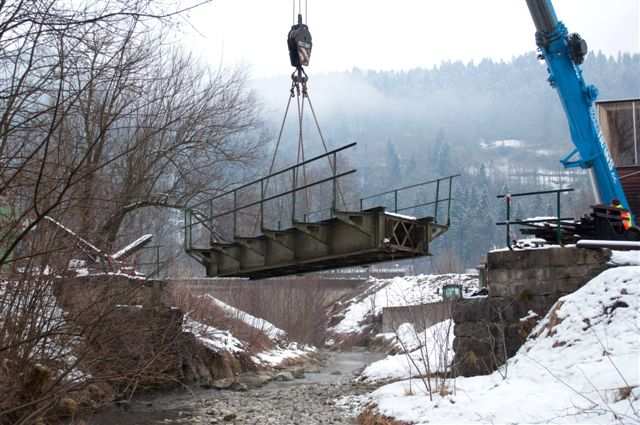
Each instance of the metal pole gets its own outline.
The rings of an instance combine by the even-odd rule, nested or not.
[[[437,180],[436,185],[436,198],[434,208],[434,222],[437,223],[438,223],[438,210],[439,198],[440,184],[440,180]]]
[[[364,201],[362,197],[360,200],[360,211],[363,211],[363,201]]]
[[[331,216],[333,217],[337,208],[337,181],[336,177],[337,171],[337,155],[335,152],[333,155],[333,173],[334,181],[333,179],[332,207]]]
[[[450,211],[451,207],[452,189],[452,183],[453,177],[449,177],[449,190],[448,197],[447,216],[447,226],[450,226]]]
[[[189,220],[189,209],[185,207],[184,214],[184,226],[185,224],[184,233],[184,245],[186,250],[190,250],[190,245],[188,242],[188,236],[191,229],[190,227]]]
[[[233,237],[235,240],[237,229],[237,191],[234,191],[233,194],[234,199],[233,201],[234,205],[233,220]]]
[[[159,244],[156,248],[156,271],[154,274],[158,276],[159,276],[160,268],[160,248]]]
[[[559,245],[562,245],[561,236],[560,217],[561,219],[561,209],[560,205],[561,199],[561,193],[557,191],[557,227],[556,231],[557,241]]]
[[[297,169],[293,167],[292,172],[292,212],[291,216],[293,225],[295,222],[296,200],[296,179]]]
[[[506,210],[506,239],[507,245],[510,250],[512,250],[510,238],[510,223],[511,219],[510,215],[511,211],[511,195],[507,193],[506,200],[506,205],[507,209]]]
[[[213,242],[214,235],[213,232],[214,225],[213,210],[213,199],[210,200],[209,210],[210,214],[209,223],[210,241]]]
[[[394,208],[395,206],[394,212],[397,213],[398,211],[398,192],[396,189],[394,192]]]
[[[264,228],[264,179],[262,179],[261,182],[261,193],[260,197],[261,201],[260,206],[260,218],[261,232]]]
[[[632,102],[633,125],[634,142],[635,156],[635,164],[633,165],[638,165],[639,161],[638,154],[638,130],[637,125],[636,106],[636,102]]]

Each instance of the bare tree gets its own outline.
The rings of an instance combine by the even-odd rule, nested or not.
[[[220,183],[216,176],[226,177],[223,165],[240,161],[257,143],[240,141],[239,134],[255,124],[254,103],[244,88],[241,73],[210,72],[190,58],[170,50],[157,33],[172,23],[171,18],[198,4],[194,2],[180,9],[177,2],[144,0],[86,1],[37,0],[0,3],[0,199],[11,207],[2,206],[0,238],[0,423],[29,424],[58,413],[61,403],[71,407],[73,399],[64,402],[66,394],[74,394],[97,382],[117,383],[115,390],[129,395],[147,380],[165,374],[164,351],[136,351],[130,335],[115,331],[126,327],[116,321],[124,317],[118,306],[134,304],[138,295],[127,286],[117,294],[92,292],[69,309],[57,289],[71,283],[65,278],[69,262],[84,255],[74,242],[65,241],[60,232],[46,225],[50,215],[76,229],[105,234],[103,248],[109,248],[130,214],[147,206],[175,206]],[[105,362],[103,348],[116,342],[130,352],[133,363]],[[173,325],[140,333],[170,341]],[[78,375],[76,371],[91,371],[92,381]],[[109,323],[115,332],[104,332]],[[140,317],[134,309],[131,317]]]

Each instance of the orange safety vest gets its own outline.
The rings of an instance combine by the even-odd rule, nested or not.
[[[620,214],[623,225],[625,231],[632,227],[632,223],[631,216],[630,212],[623,207],[622,205],[620,205],[616,206],[616,208],[624,210],[625,211],[621,211],[621,214]]]

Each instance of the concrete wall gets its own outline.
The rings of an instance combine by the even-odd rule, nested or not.
[[[607,250],[588,250],[572,247],[534,250],[492,252],[487,257],[487,277],[488,297],[458,302],[454,310],[455,332],[454,348],[456,353],[455,364],[458,375],[471,376],[491,373],[517,352],[538,320],[543,317],[560,297],[575,291],[606,269],[611,253]],[[537,318],[521,321],[531,310],[537,314]]]
[[[322,278],[314,276],[307,276],[303,277],[251,281],[242,279],[218,279],[212,278],[190,279],[171,279],[167,281],[167,285],[185,287],[198,294],[208,294],[225,302],[229,303],[233,303],[234,298],[232,293],[244,290],[256,286],[263,286],[293,285],[300,287],[311,284],[322,290],[322,296],[328,308],[340,299],[355,292],[366,280],[362,279],[338,279]]]
[[[402,323],[412,323],[417,330],[421,331],[435,324],[451,318],[453,304],[449,302],[434,303],[399,307],[391,307],[383,308],[382,327],[382,332],[387,333],[394,332]]]

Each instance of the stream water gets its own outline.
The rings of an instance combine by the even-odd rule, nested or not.
[[[382,358],[382,354],[363,351],[326,353],[327,360],[317,373],[307,373],[304,378],[286,382],[271,382],[263,387],[242,392],[198,389],[191,392],[186,391],[166,393],[160,396],[138,398],[124,407],[113,407],[85,421],[89,425],[145,425],[168,424],[250,424],[261,425],[266,424],[289,425],[344,424],[355,424],[354,419],[343,409],[335,405],[334,400],[344,395],[357,395],[365,392],[366,388],[352,384],[354,374],[370,363]]]

